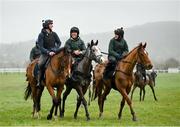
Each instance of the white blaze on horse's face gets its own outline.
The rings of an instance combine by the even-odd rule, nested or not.
[[[91,46],[93,47],[91,48],[96,57],[99,57],[101,63],[104,62],[104,58],[102,56],[101,50],[96,46],[98,45],[93,45],[95,46]]]

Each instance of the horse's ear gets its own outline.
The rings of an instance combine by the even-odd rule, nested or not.
[[[140,42],[138,47],[141,48],[143,46],[142,43],[143,42]]]
[[[98,39],[95,44],[96,45],[98,45]]]
[[[145,45],[144,43],[143,47],[145,50],[147,43],[145,41]]]
[[[92,39],[91,41],[91,46],[95,45],[94,44],[94,41]]]

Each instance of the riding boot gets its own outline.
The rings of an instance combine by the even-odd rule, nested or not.
[[[41,87],[41,83],[43,75],[43,70],[39,70],[38,76],[38,80],[37,87],[40,88]]]
[[[111,62],[109,62],[106,67],[104,72],[103,77],[105,80],[112,78],[115,70],[116,64]]]

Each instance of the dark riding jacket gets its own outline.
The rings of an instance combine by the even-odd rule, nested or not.
[[[54,32],[53,31],[49,33],[44,29],[42,29],[42,30],[38,37],[38,41],[37,44],[40,49],[41,53],[41,54],[48,55],[50,51],[56,52],[59,48],[61,46],[61,42],[57,34]]]
[[[126,40],[125,40],[122,38],[121,40],[117,40],[114,38],[113,38],[110,40],[108,52],[109,54],[108,58],[111,59],[116,60],[116,61],[120,59],[120,57],[121,59],[123,55],[129,52],[128,46]]]
[[[83,39],[82,41],[80,37],[76,38],[78,39],[74,39],[70,38],[66,41],[65,46],[69,52],[74,52],[72,51],[78,50],[82,51],[84,54],[86,49]]]

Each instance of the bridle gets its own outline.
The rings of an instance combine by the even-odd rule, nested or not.
[[[126,64],[132,64],[130,65],[134,64],[135,61],[136,64],[137,60],[133,61],[133,62],[124,60],[122,60],[118,62],[128,63]],[[128,76],[132,76],[132,73],[128,73],[123,71],[119,69],[117,71],[117,69],[114,71],[120,72]],[[140,53],[139,48],[137,52],[140,60],[141,61],[143,61],[144,63],[144,61],[141,56]],[[127,57],[130,53],[126,56]],[[138,48],[138,47],[137,46],[137,48]],[[124,58],[123,57],[123,59],[124,59]]]

